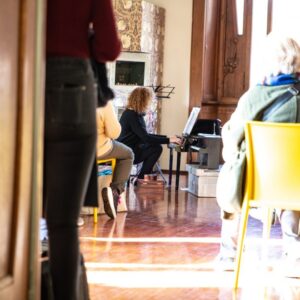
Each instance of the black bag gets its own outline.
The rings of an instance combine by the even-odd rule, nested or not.
[[[101,63],[91,58],[91,62],[94,73],[95,79],[97,83],[97,107],[101,107],[105,106],[108,101],[114,99],[115,96],[113,91],[109,86],[107,76],[107,72],[105,63]]]
[[[89,181],[86,194],[84,199],[84,203],[83,206],[86,207],[97,207],[99,206],[98,201],[98,168],[96,156],[95,158],[91,172]]]
[[[49,260],[47,256],[48,255],[44,253],[43,255],[41,267],[41,300],[55,300],[54,298],[52,282],[50,273]],[[80,272],[79,285],[80,283],[79,289],[80,293],[79,298],[81,300],[90,300],[89,293],[89,291],[87,279],[86,272],[83,255],[81,253],[80,256]]]
[[[242,205],[244,185],[244,177],[246,166],[246,160],[245,143],[243,140],[243,147],[236,154],[235,158],[230,161],[226,161],[220,171],[217,182],[216,191],[216,196],[218,204],[224,212],[231,213],[240,212]]]
[[[97,85],[97,107],[104,107],[108,101],[114,99],[115,96],[113,91],[109,86],[109,81],[108,83],[106,64],[98,61],[96,59],[92,58],[91,59],[91,63]],[[88,32],[89,36],[89,40],[91,44],[95,36],[93,28],[90,28]]]

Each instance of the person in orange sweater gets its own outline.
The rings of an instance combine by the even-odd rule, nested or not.
[[[133,151],[128,147],[122,143],[114,140],[118,138],[121,132],[121,126],[115,113],[112,101],[103,100],[103,101],[97,109],[96,115],[97,123],[97,132],[98,136],[97,143],[97,159],[103,159],[116,158],[116,164],[112,180],[110,187],[105,187],[101,190],[105,212],[112,219],[116,218],[117,212],[117,207],[120,194],[124,191],[126,182],[129,178],[133,164],[134,156]]]

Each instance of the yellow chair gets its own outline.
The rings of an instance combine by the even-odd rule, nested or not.
[[[111,174],[112,176],[115,168],[116,163],[116,159],[115,158],[111,158],[109,159],[102,159],[104,160],[98,159],[97,162],[97,166],[104,164],[110,163],[112,168],[112,174]],[[98,220],[98,208],[96,207],[93,209],[94,223],[97,224]],[[101,191],[99,188],[99,193],[101,193]]]
[[[261,207],[266,211],[265,215],[263,233],[263,238],[268,238],[270,234],[271,222],[271,211],[275,208],[300,211],[300,186],[299,182],[300,174],[300,124],[284,123],[271,123],[254,121],[246,122],[245,130],[247,165],[246,171],[245,194],[241,216],[240,231],[239,235],[235,275],[234,288],[238,289],[242,254],[245,240],[249,210],[252,207]]]

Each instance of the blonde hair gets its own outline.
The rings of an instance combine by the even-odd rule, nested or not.
[[[300,46],[293,38],[277,35],[270,33],[267,37],[266,41],[264,57],[265,73],[266,76],[273,75],[275,76],[281,73],[286,74],[292,74],[300,72]]]
[[[147,108],[151,101],[153,96],[153,92],[150,88],[142,87],[138,87],[133,90],[130,94],[127,101],[127,105],[126,108],[131,109],[137,112],[138,113],[142,113],[146,112]]]

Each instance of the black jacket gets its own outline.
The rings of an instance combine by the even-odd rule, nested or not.
[[[163,135],[149,134],[146,129],[146,124],[144,118],[144,114],[139,114],[133,110],[126,109],[123,113],[120,119],[120,123],[122,128],[120,136],[117,140],[123,143],[133,149],[137,146],[141,144],[169,144],[169,138]]]

